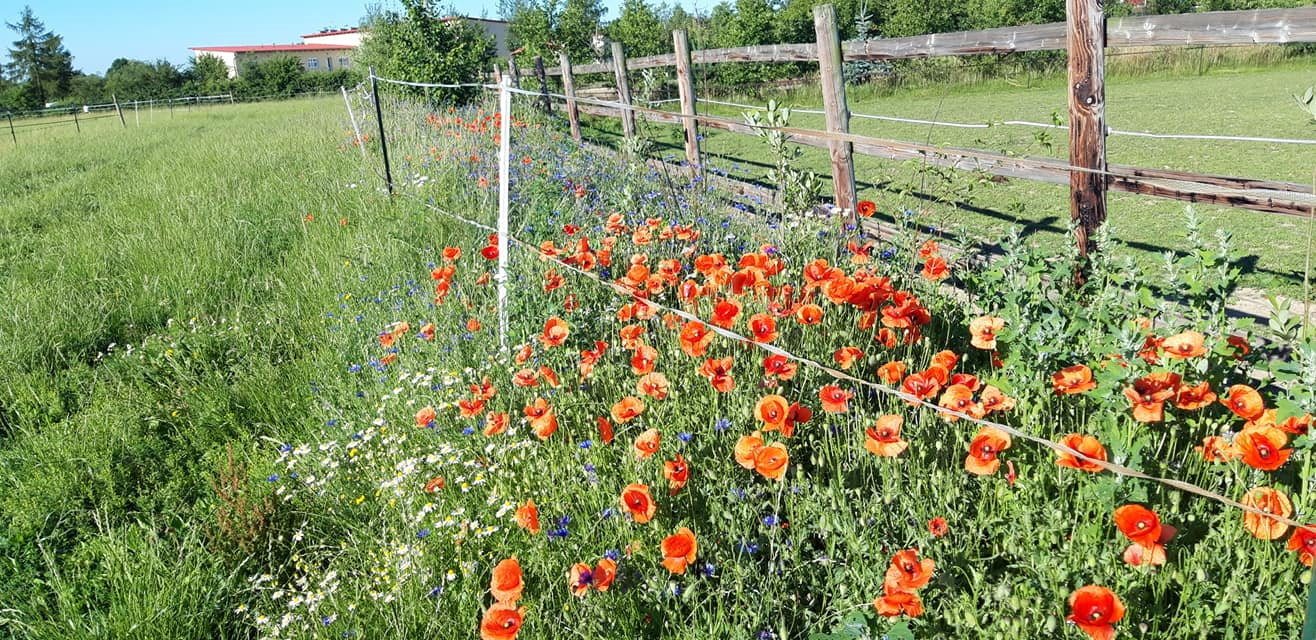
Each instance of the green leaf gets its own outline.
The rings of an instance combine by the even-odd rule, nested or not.
[[[915,636],[909,627],[907,621],[901,621],[891,626],[886,635],[888,640],[914,640]]]

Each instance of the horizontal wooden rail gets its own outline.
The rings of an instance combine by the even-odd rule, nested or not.
[[[1106,21],[1106,47],[1279,44],[1316,41],[1316,7],[1231,11],[1114,18]],[[850,41],[843,44],[844,60],[880,60],[1006,53],[1066,49],[1066,23],[1060,22],[864,41]],[[817,62],[815,43],[765,45],[691,51],[693,63],[753,62],[772,63],[797,62]],[[629,70],[674,66],[676,61],[674,53],[630,59],[627,66]],[[609,62],[573,66],[574,74],[612,72]],[[546,69],[547,75],[561,75],[560,66]]]
[[[1294,216],[1307,217],[1316,201],[1310,186],[1284,182],[1253,180],[1244,178],[1116,165],[1109,165],[1106,182],[1109,189],[1182,201],[1225,206]],[[845,138],[851,140],[856,154],[898,161],[914,160],[937,166],[967,171],[978,171],[997,176],[1061,185],[1069,184],[1071,167],[1061,159],[1011,156],[999,153],[882,139],[848,133]],[[701,127],[751,135],[756,134],[757,128],[728,119],[702,115],[697,117]],[[792,130],[790,134],[792,142],[826,150],[832,136],[824,132],[805,133]],[[648,109],[636,108],[637,115],[649,121],[677,125],[683,123],[681,114]],[[606,117],[620,117],[620,108],[583,104],[578,107],[582,113]]]

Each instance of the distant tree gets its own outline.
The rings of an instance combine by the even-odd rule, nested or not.
[[[76,104],[98,104],[108,101],[109,96],[105,89],[105,80],[102,76],[79,73],[75,74],[70,83],[70,87],[66,99]]]
[[[402,0],[403,11],[377,10],[368,17],[370,37],[365,40],[358,54],[361,63],[374,67],[379,75],[413,81],[449,83],[477,82],[490,67],[495,53],[495,41],[480,26],[465,20],[443,20],[445,13],[431,0]],[[466,101],[475,95],[476,90],[468,89],[438,91],[436,96],[443,101]]]
[[[19,39],[14,41],[9,51],[9,63],[4,67],[11,80],[25,87],[25,99],[29,108],[43,106],[47,103],[65,97],[74,74],[71,55],[63,46],[61,37],[48,30],[28,6],[22,11],[17,22],[7,24],[8,28],[18,34]]]
[[[600,0],[565,0],[565,4],[554,26],[554,41],[568,53],[572,60],[587,60],[608,53],[595,51],[593,44],[595,35],[603,31],[602,20],[607,11]]]
[[[684,30],[688,33],[693,31],[696,26],[696,17],[685,10],[680,4],[676,4],[666,11],[664,17],[664,28],[667,32],[678,30]]]
[[[171,63],[163,59],[152,62],[122,58],[113,61],[105,76],[105,90],[123,100],[157,99],[180,96],[185,78],[181,71]]]
[[[618,18],[608,25],[607,31],[609,39],[622,43],[628,57],[636,57],[656,55],[672,51],[673,46],[670,34],[654,7],[645,0],[623,0]]]
[[[228,75],[228,69],[222,60],[213,56],[197,56],[191,60],[188,67],[184,72],[188,93],[210,95],[221,94],[230,90],[232,82]]]
[[[277,96],[289,97],[301,91],[303,75],[306,73],[299,58],[289,56],[281,56],[257,62],[248,62],[241,68],[239,76],[239,93],[245,96],[258,96],[262,97]]]
[[[500,10],[505,19],[509,20],[509,50],[520,49],[529,56],[541,55],[546,56],[556,50],[557,45],[554,39],[554,27],[559,9],[558,0],[503,0]]]

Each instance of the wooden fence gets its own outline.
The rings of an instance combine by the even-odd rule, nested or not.
[[[685,32],[673,32],[674,53],[627,60],[619,43],[613,43],[612,61],[574,66],[564,54],[556,67],[545,67],[539,59],[533,68],[547,99],[546,76],[561,76],[572,135],[580,140],[579,112],[622,118],[624,136],[635,135],[635,117],[683,126],[687,161],[697,168],[701,163],[698,127],[753,134],[756,129],[738,121],[698,114],[692,64],[813,62],[819,65],[826,131],[790,129],[793,142],[829,150],[835,204],[854,216],[856,190],[852,154],[899,160],[918,159],[933,165],[1070,186],[1070,214],[1077,223],[1079,250],[1085,254],[1092,248],[1092,234],[1106,219],[1106,192],[1110,190],[1290,215],[1309,216],[1316,201],[1310,185],[1107,164],[1104,80],[1106,48],[1131,46],[1244,45],[1316,42],[1316,7],[1202,13],[1105,19],[1100,0],[1066,0],[1067,22],[842,43],[832,5],[814,7],[816,42],[690,51]],[[1065,49],[1068,56],[1069,160],[1021,157],[980,150],[945,147],[850,134],[842,62],[1008,53]],[[631,105],[628,71],[675,66],[680,112],[664,111]],[[573,74],[613,73],[621,108],[576,97]],[[509,73],[518,87],[521,74],[512,63]]]

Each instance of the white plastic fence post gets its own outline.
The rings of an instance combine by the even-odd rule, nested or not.
[[[355,134],[356,145],[359,148],[364,159],[368,160],[365,144],[362,138],[361,133],[353,112],[345,87],[340,85],[340,87]]]
[[[500,347],[506,352],[508,347],[507,343],[508,323],[507,294],[509,250],[509,205],[511,110],[510,73],[502,78],[499,90],[499,107],[500,119],[499,142],[499,184],[498,245],[497,290]]]

